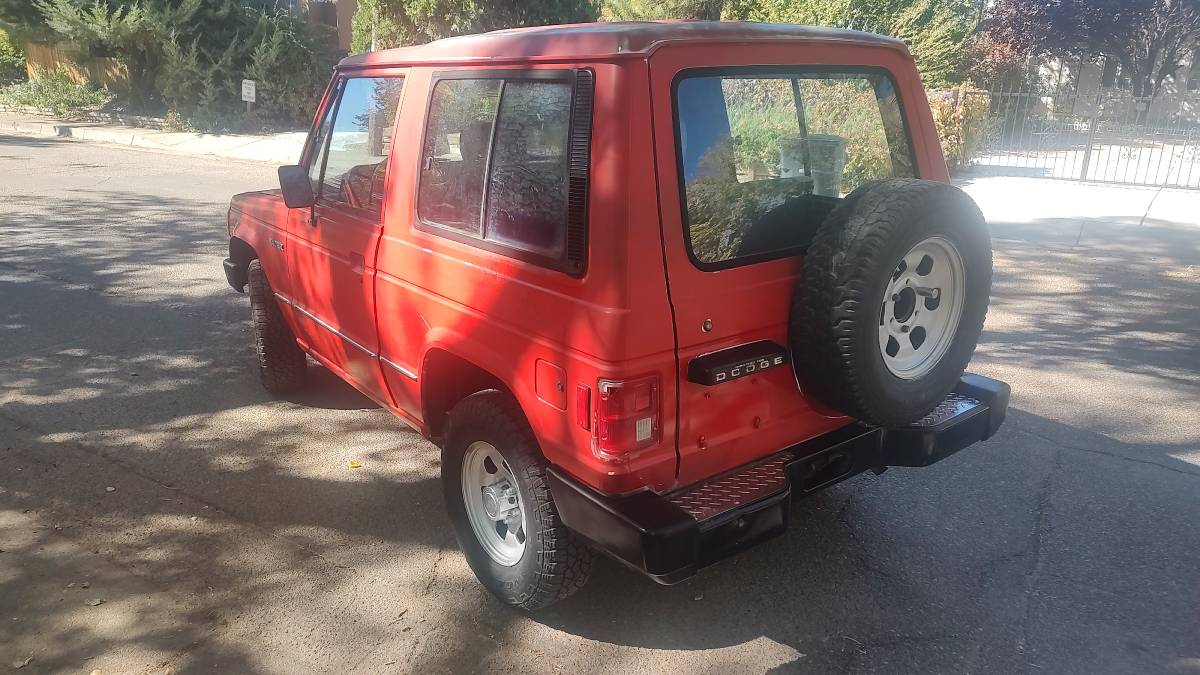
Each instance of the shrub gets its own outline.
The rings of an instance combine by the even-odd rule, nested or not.
[[[240,128],[240,102],[234,88],[235,73],[231,67],[237,46],[231,44],[214,58],[206,55],[195,41],[187,46],[169,42],[164,52],[164,59],[158,80],[160,92],[169,110],[181,118],[187,128],[208,131],[225,131]]]
[[[987,92],[974,89],[965,84],[951,90],[929,93],[929,103],[947,164],[952,169],[967,165],[981,150],[987,135],[987,126],[990,109],[990,98]]]
[[[24,81],[27,77],[25,61],[22,51],[14,45],[4,31],[0,29],[0,85],[5,85],[17,82]]]
[[[166,44],[158,84],[164,103],[192,128],[205,131],[256,130],[264,126],[307,126],[339,54],[333,46],[333,34],[285,13],[260,11],[246,8],[241,11],[240,36],[218,49],[209,49],[198,37],[190,42],[172,41]],[[240,95],[242,78],[257,81],[255,113],[247,118]]]
[[[268,21],[268,25],[264,27],[262,39],[250,54],[250,61],[244,76],[257,82],[255,110],[260,119],[270,124],[308,124],[315,113],[315,108],[327,84],[331,68],[340,55],[333,47],[335,36],[319,27],[291,16],[280,16]]]
[[[23,82],[0,88],[0,105],[17,108],[27,107],[59,115],[66,115],[86,110],[96,109],[108,102],[112,98],[110,93],[90,86],[77,84],[66,73],[57,72],[33,81]]]

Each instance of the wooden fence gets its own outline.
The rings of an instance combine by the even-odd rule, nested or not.
[[[81,84],[90,84],[113,91],[123,91],[129,88],[129,78],[127,68],[117,60],[110,58],[92,58],[80,59],[58,45],[50,44],[28,43],[23,47],[27,64],[27,71],[30,79],[35,80],[46,75],[59,71],[65,72],[74,81]]]

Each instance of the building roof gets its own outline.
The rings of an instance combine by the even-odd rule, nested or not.
[[[804,42],[831,42],[886,46],[908,53],[903,42],[894,38],[852,30],[797,25],[747,22],[681,21],[648,21],[644,22],[610,22],[509,29],[442,39],[423,45],[377,51],[346,57],[338,67],[351,68],[373,65],[396,65],[485,62],[519,60],[583,60],[647,54],[663,43],[702,41],[735,42],[792,40]]]

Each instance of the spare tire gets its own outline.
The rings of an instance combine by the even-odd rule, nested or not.
[[[925,416],[954,389],[973,353],[986,315],[991,283],[992,259],[989,233],[983,215],[970,197],[949,184],[925,180],[894,178],[866,184],[852,192],[821,224],[807,252],[791,310],[789,339],[796,375],[803,390],[825,404],[868,423],[883,426],[900,426]]]

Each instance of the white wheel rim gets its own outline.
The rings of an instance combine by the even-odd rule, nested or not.
[[[883,361],[892,374],[902,379],[909,380],[920,378],[937,366],[952,345],[962,313],[965,293],[965,272],[961,254],[952,242],[942,237],[934,236],[918,242],[898,262],[887,282],[879,318],[878,343]]]
[[[463,459],[461,478],[462,494],[467,517],[478,542],[495,562],[505,566],[514,566],[523,556],[527,535],[526,523],[520,490],[507,461],[492,444],[482,441],[477,441],[469,445]]]

